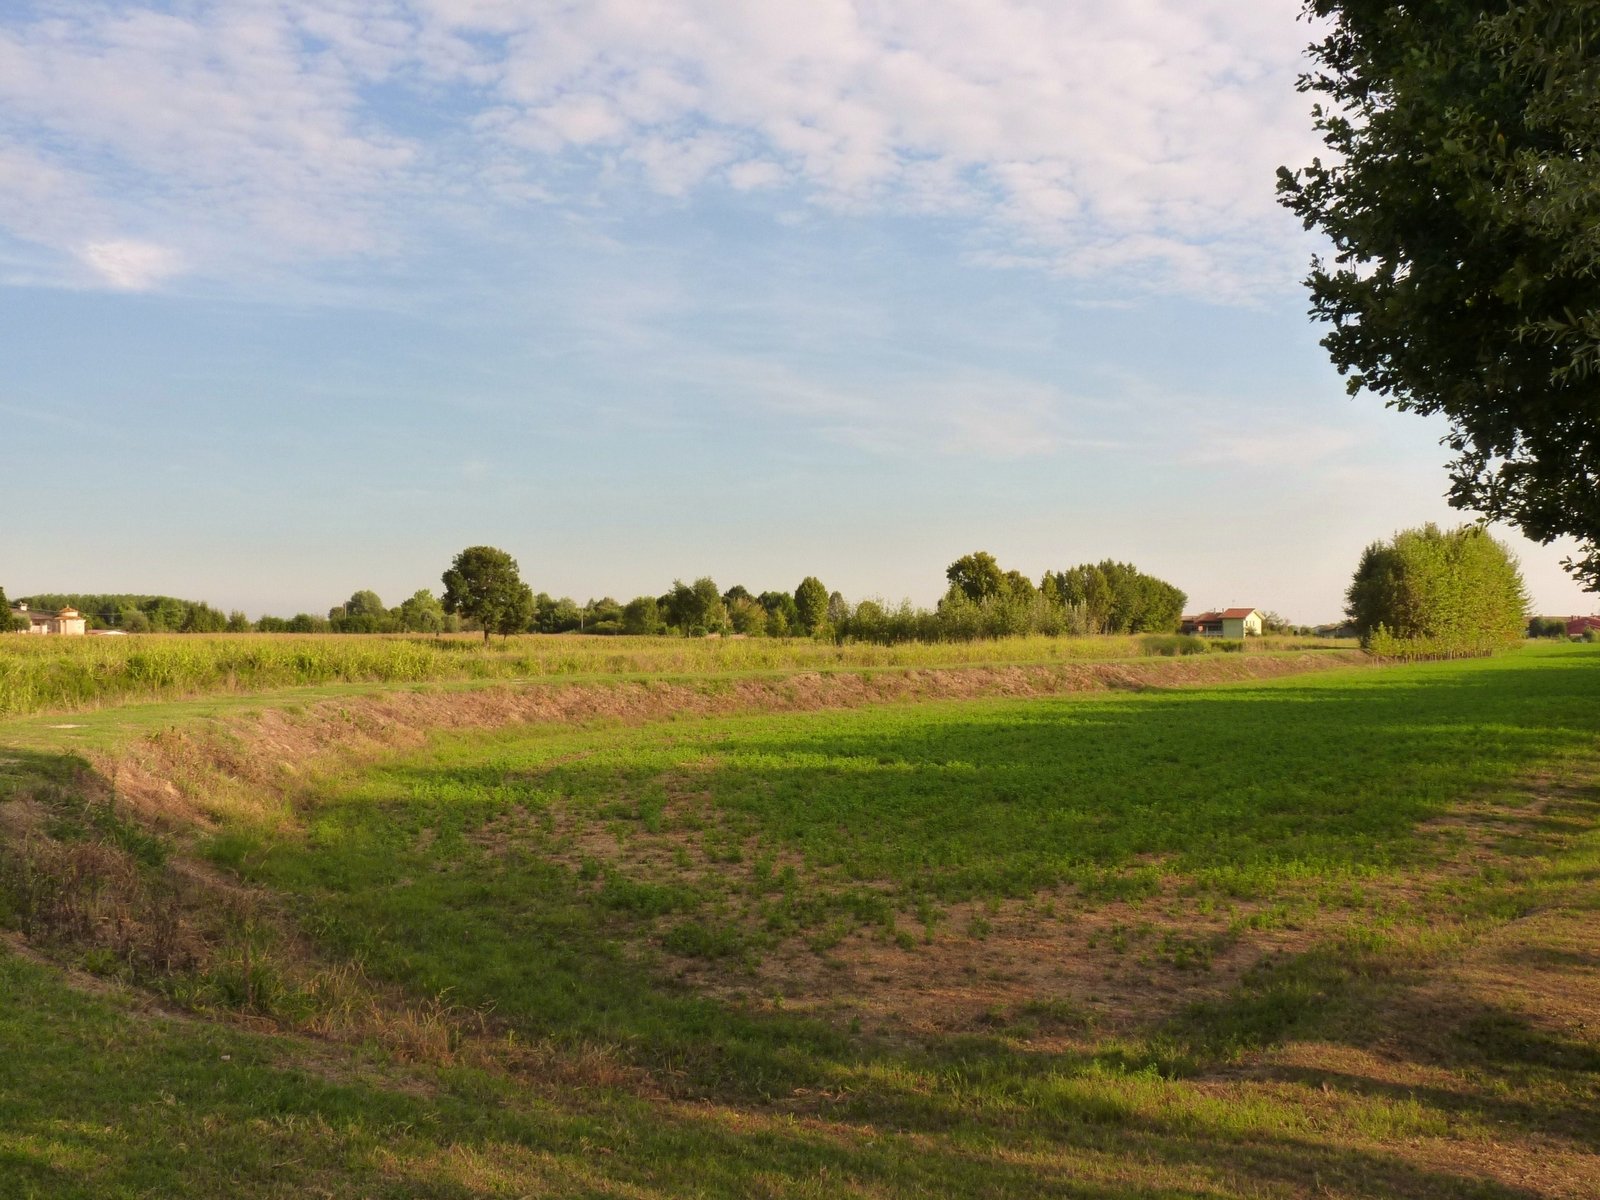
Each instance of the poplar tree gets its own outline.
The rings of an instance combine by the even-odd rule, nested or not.
[[[1347,615],[1366,644],[1387,654],[1392,647],[1410,645],[1428,654],[1485,654],[1522,638],[1526,624],[1527,594],[1516,560],[1509,550],[1480,527],[1470,525],[1446,532],[1433,524],[1397,533],[1390,541],[1373,543],[1364,551],[1347,594]]]
[[[823,583],[814,576],[807,576],[797,587],[793,597],[799,628],[807,635],[814,634],[827,619],[828,611],[829,592]]]

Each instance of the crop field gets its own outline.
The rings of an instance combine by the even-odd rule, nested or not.
[[[1174,661],[1072,695],[1020,692],[1016,672],[981,675],[991,695],[863,693],[859,668],[905,664],[847,662],[831,693],[813,661],[722,659],[716,669],[778,676],[699,708],[672,690],[655,709],[568,704],[561,718],[410,727],[460,693],[339,698],[204,718],[176,704],[164,729],[141,720],[122,747],[35,722],[0,758],[0,1196],[507,1196],[1593,1197],[1600,1184],[1600,648],[1546,644],[1488,660],[1325,670],[1216,683]],[[573,675],[669,674],[707,665],[648,654],[788,654],[781,643],[694,648],[643,646],[627,671],[588,663]],[[779,703],[796,668],[823,692],[792,710]],[[990,665],[1041,660],[1038,643],[989,647]],[[614,698],[616,682],[569,694]]]
[[[867,644],[838,645],[809,639],[620,637],[564,635],[497,638],[487,643],[479,636],[179,634],[81,638],[0,636],[0,716],[51,711],[74,711],[144,699],[167,699],[318,685],[604,677],[700,676],[760,672],[854,668],[934,667],[974,663],[1040,663],[1169,655],[1177,649],[1205,649],[1193,639],[1135,636],[1073,637],[1020,637],[998,641],[886,646]],[[1352,641],[1277,637],[1252,640],[1249,651],[1270,653],[1310,648],[1350,648]]]

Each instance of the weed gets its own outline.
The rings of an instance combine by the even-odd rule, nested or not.
[[[726,925],[719,925],[697,920],[689,920],[674,926],[663,938],[663,944],[668,951],[685,956],[709,959],[722,959],[740,956],[745,948],[745,938],[735,929]]]

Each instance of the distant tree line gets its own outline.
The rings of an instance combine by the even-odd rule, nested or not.
[[[420,589],[394,608],[387,608],[375,591],[365,589],[354,592],[344,603],[332,607],[324,624],[326,631],[341,633],[417,633],[432,634],[461,631],[464,625],[459,617],[445,612],[442,602],[429,589]],[[277,632],[267,622],[275,622],[277,618],[264,618],[256,624],[260,632]]]
[[[187,633],[247,632],[254,627],[243,612],[224,613],[202,601],[191,601],[168,596],[120,594],[36,594],[18,599],[32,610],[53,612],[69,607],[79,611],[90,629],[119,629],[131,633],[156,632]]]
[[[1128,564],[1107,560],[1045,573],[1037,584],[1019,571],[1003,569],[991,553],[980,551],[959,558],[945,570],[947,591],[933,608],[868,599],[852,603],[810,574],[792,589],[755,592],[740,584],[723,591],[711,577],[674,581],[666,592],[621,601],[609,596],[582,603],[529,589],[511,556],[493,547],[471,547],[459,554],[442,577],[442,596],[423,588],[392,609],[372,589],[357,590],[322,617],[304,613],[288,618],[267,615],[252,623],[241,613],[223,614],[206,604],[164,597],[59,595],[29,598],[39,606],[72,604],[96,626],[139,632],[388,633],[435,634],[458,632],[684,636],[799,637],[880,643],[959,641],[1022,635],[1079,635],[1174,631],[1187,597],[1179,589]]]
[[[1567,640],[1574,637],[1579,637],[1584,641],[1592,643],[1600,640],[1596,630],[1591,628],[1579,634],[1568,634],[1570,619],[1566,617],[1552,616],[1534,616],[1529,619],[1526,636],[1530,638],[1546,638]]]

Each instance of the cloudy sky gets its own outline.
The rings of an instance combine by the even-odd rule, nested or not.
[[[0,11],[0,467],[9,493],[0,582],[12,595],[49,590],[165,591],[255,613],[323,610],[361,587],[397,603],[475,542],[510,549],[537,591],[626,598],[702,574],[763,590],[815,573],[850,597],[935,599],[948,561],[978,547],[1031,574],[1110,556],[1130,560],[1188,590],[1194,606],[1252,603],[1306,621],[1332,619],[1363,544],[1424,520],[1449,521],[1439,426],[1347,395],[1316,343],[1299,280],[1317,243],[1273,202],[1273,171],[1317,151],[1294,80],[1312,32],[1288,0],[484,0],[11,0]],[[1565,552],[1510,536],[1543,612],[1593,609],[1556,565]]]

